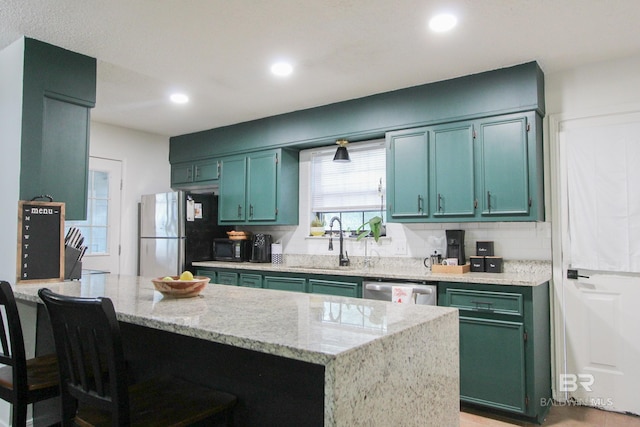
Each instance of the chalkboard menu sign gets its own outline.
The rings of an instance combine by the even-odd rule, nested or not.
[[[64,230],[65,204],[60,202],[26,201],[19,201],[18,222],[19,229],[18,236],[17,282],[40,281],[62,281],[64,277]]]

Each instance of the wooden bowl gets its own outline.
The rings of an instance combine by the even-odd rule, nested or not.
[[[194,297],[200,294],[210,280],[210,277],[200,276],[195,276],[193,280],[179,280],[179,276],[171,276],[174,280],[170,281],[166,281],[161,277],[152,279],[155,288],[165,296],[176,298],[183,298]]]

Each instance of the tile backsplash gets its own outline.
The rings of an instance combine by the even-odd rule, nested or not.
[[[467,258],[476,253],[476,241],[494,241],[495,255],[508,260],[528,260],[551,261],[551,222],[496,222],[494,223],[458,223],[436,224],[387,224],[387,235],[377,243],[370,238],[358,241],[353,238],[345,239],[345,249],[350,256],[407,257],[412,258],[427,257],[435,251],[444,255],[446,250],[445,229],[465,229],[465,253]],[[282,241],[284,254],[330,255],[339,253],[338,239],[334,238],[334,252],[328,251],[329,237],[310,237],[307,225],[301,226],[243,227],[249,231],[271,233],[275,241]]]

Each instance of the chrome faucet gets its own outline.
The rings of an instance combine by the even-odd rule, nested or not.
[[[343,256],[343,234],[342,225],[340,219],[336,216],[331,219],[329,224],[330,228],[329,246],[328,250],[333,251],[333,246],[332,237],[333,235],[332,230],[334,221],[338,221],[339,225],[339,245],[340,249],[339,260],[339,266],[349,266],[350,261],[348,257],[348,253],[345,251]]]

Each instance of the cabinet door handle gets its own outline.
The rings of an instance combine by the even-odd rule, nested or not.
[[[423,211],[422,202],[422,197],[419,195],[417,196],[418,212],[422,212]]]
[[[487,203],[488,211],[491,212],[491,196],[490,191],[487,191]]]
[[[195,178],[199,178],[200,174],[199,167],[197,166],[195,166]]]
[[[441,193],[438,193],[437,198],[437,211],[440,212],[442,211],[441,206],[441,202],[442,196],[441,198]]]
[[[242,214],[242,208],[240,204],[238,206],[238,218],[241,218]]]
[[[493,311],[492,305],[494,304],[492,302],[476,301],[471,301],[472,304],[475,304],[477,310],[482,310]]]
[[[219,161],[217,163],[217,179],[221,178],[220,177],[221,171],[221,165]]]
[[[252,219],[254,213],[253,212],[253,206],[254,205],[250,204],[249,215]]]
[[[192,168],[188,168],[187,171],[187,179],[189,182],[192,178]]]

